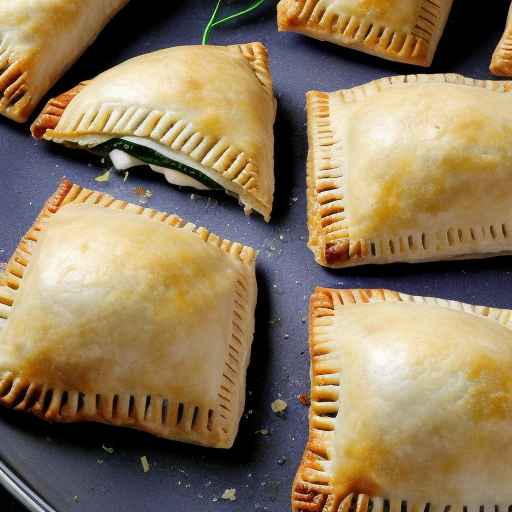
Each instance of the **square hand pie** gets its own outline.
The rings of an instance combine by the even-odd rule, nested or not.
[[[387,512],[435,510],[508,510],[512,497],[512,337],[511,311],[469,305],[454,301],[412,296],[385,290],[336,290],[319,288],[312,296],[310,306],[311,394],[309,441],[294,483],[292,502],[294,512],[371,512]]]
[[[254,209],[270,220],[274,188],[273,153],[273,125],[276,107],[266,48],[260,43],[230,46],[182,46],[165,49],[133,58],[99,75],[95,78],[50,101],[32,126],[32,132],[35,137],[87,149],[110,159],[118,170],[147,164],[151,170],[162,174],[172,184],[203,189],[221,189],[237,197],[249,214]]]
[[[505,30],[493,54],[490,69],[493,74],[499,76],[512,76],[512,4],[511,4],[507,18]]]
[[[0,0],[0,113],[18,122],[25,122],[37,104],[51,87],[78,58],[94,40],[111,18],[126,4],[128,0]]]
[[[510,82],[479,81],[456,75],[411,75],[378,80],[352,89],[328,93],[312,91],[307,96],[309,150],[308,161],[308,206],[309,246],[319,264],[336,268],[371,263],[412,262],[497,255],[512,252],[512,196],[509,192],[512,185],[512,98]]]
[[[7,407],[30,412],[44,419],[58,422],[95,421],[136,428],[166,438],[221,448],[230,448],[236,435],[245,400],[245,378],[254,328],[256,290],[254,250],[218,237],[175,216],[116,200],[111,196],[64,182],[47,204],[9,261],[0,291],[0,402]]]
[[[423,66],[430,66],[454,0],[281,0],[277,6],[279,31],[299,32],[311,37],[355,49],[390,60]]]

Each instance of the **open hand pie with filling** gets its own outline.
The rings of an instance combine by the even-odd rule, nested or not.
[[[318,288],[312,296],[310,306],[311,397],[309,440],[294,483],[292,501],[294,512],[335,512],[352,510],[381,512],[406,510],[483,510],[508,510],[512,499],[512,336],[511,311],[439,299],[413,296],[386,290],[339,290]]]
[[[184,46],[165,49],[133,58],[79,85],[72,90],[50,101],[32,126],[34,136],[76,147],[81,147],[109,157],[119,170],[146,163],[154,171],[164,174],[170,183],[202,189],[221,189],[237,197],[248,213],[254,209],[269,220],[272,207],[274,187],[273,154],[273,125],[276,107],[266,49],[260,42],[233,46]]]
[[[0,289],[0,403],[54,421],[97,421],[137,428],[166,438],[224,448],[230,447],[236,435],[245,400],[245,377],[253,334],[256,296],[255,253],[250,247],[224,240],[175,216],[121,201],[107,195],[64,182],[50,199],[8,263]]]
[[[480,81],[456,75],[410,75],[382,79],[351,89],[328,93],[313,91],[307,94],[309,152],[308,159],[308,206],[309,246],[320,264],[336,268],[371,263],[408,262],[491,256],[512,253],[512,96],[510,82]]]

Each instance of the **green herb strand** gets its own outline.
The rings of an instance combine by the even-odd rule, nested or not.
[[[219,20],[216,19],[222,0],[218,0],[211,17],[204,31],[202,39],[202,44],[208,44],[209,35],[212,29],[227,22],[250,13],[255,10],[264,3],[265,0],[256,0],[249,6],[242,10],[227,16]]]
[[[222,0],[218,0],[216,5],[203,33],[202,40],[202,44],[204,45],[208,43],[208,41],[209,35],[218,12],[220,8],[220,5]]]

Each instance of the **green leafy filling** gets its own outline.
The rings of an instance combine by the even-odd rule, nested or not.
[[[210,189],[219,190],[223,190],[217,183],[200,171],[185,164],[169,158],[150,148],[119,138],[114,138],[91,148],[92,151],[103,157],[109,158],[109,153],[115,149],[123,151],[147,164],[156,165],[174,170],[184,174],[196,180]]]

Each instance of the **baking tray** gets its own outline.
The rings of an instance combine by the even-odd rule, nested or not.
[[[501,307],[512,307],[512,261],[510,257],[431,264],[361,267],[340,271],[326,270],[315,264],[306,244],[305,164],[306,148],[304,94],[308,89],[331,90],[350,87],[383,76],[421,72],[425,70],[392,63],[293,34],[278,34],[275,24],[275,3],[267,0],[266,5],[252,16],[214,31],[210,41],[215,45],[262,40],[269,48],[276,95],[279,102],[276,126],[276,193],[272,222],[268,225],[256,215],[246,219],[234,201],[223,195],[210,196],[174,189],[155,173],[131,172],[126,183],[116,175],[107,184],[93,181],[103,170],[90,162],[88,155],[30,139],[27,128],[0,118],[0,260],[6,260],[62,176],[136,203],[134,187],[143,186],[153,193],[147,204],[156,209],[172,211],[227,238],[252,245],[260,251],[257,268],[259,288],[256,329],[249,375],[247,407],[234,449],[219,451],[158,439],[139,432],[94,424],[52,425],[20,413],[0,409],[0,479],[33,510],[46,510],[32,503],[32,490],[57,511],[174,511],[201,512],[262,510],[279,512],[288,510],[291,483],[305,443],[308,411],[295,397],[308,389],[307,300],[316,285],[336,287],[387,287],[415,294],[430,295]],[[49,95],[55,95],[127,58],[171,45],[198,44],[215,0],[195,0],[167,2],[132,0]],[[504,26],[509,1],[475,2],[456,0],[431,72],[459,72],[475,78],[489,78],[488,67],[491,54]],[[288,410],[282,418],[274,415],[269,404],[278,397],[288,401]],[[227,502],[219,498],[226,488],[236,488],[237,501]],[[139,459],[145,454],[152,468],[144,473]],[[110,454],[101,447],[114,448]],[[24,510],[21,505],[10,510]]]

